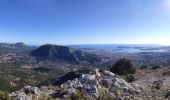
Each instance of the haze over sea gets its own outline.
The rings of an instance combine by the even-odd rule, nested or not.
[[[69,45],[69,47],[70,47],[78,49],[91,49],[102,50],[114,52],[125,52],[129,53],[144,52],[168,52],[167,48],[169,48],[169,47],[162,45],[155,45],[149,44],[151,45],[147,44],[86,44],[82,45]]]

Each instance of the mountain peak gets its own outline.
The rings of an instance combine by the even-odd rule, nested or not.
[[[57,59],[66,61],[77,62],[83,61],[88,62],[96,62],[100,61],[99,57],[93,54],[91,54],[78,50],[73,49],[65,46],[55,45],[49,44],[45,44],[47,45],[43,45],[38,48],[35,50],[31,51],[31,55],[37,58],[49,60],[50,59],[54,60]]]

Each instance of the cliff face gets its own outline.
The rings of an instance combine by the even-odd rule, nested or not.
[[[76,49],[69,48],[65,46],[53,45],[47,44],[49,45],[44,45],[39,47],[38,49],[31,51],[31,55],[38,58],[43,59],[57,59],[62,60],[75,62],[84,61],[91,63],[98,62],[100,61],[100,58],[97,56],[93,54],[86,53],[79,50],[74,50]]]

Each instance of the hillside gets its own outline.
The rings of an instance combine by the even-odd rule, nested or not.
[[[44,95],[48,98],[65,99],[71,98],[71,100],[80,100],[80,98],[87,98],[90,100],[111,100],[115,99],[126,100],[169,100],[168,97],[170,97],[169,92],[169,84],[170,80],[169,75],[169,69],[170,71],[168,60],[169,62],[169,52],[152,52],[130,53],[115,53],[107,52],[102,50],[88,49],[84,50],[71,48],[65,46],[46,44],[48,45],[43,45],[38,48],[28,46],[22,43],[10,44],[0,44],[1,51],[5,51],[0,53],[0,81],[0,99],[4,97],[5,94],[8,97],[7,93],[11,93],[10,95],[14,100],[19,98],[22,100],[26,99],[31,100],[36,97],[38,99],[45,98]],[[111,65],[115,63],[119,59],[124,57],[131,60],[137,72],[132,75],[119,76],[109,71]],[[99,68],[99,70],[94,70],[95,68]],[[7,100],[6,98],[1,100]],[[154,68],[156,65],[157,69]]]
[[[93,54],[88,53],[78,50],[77,50],[64,46],[54,45],[48,44],[46,45],[40,46],[40,47],[32,51],[31,50],[31,55],[39,59],[52,60],[60,60],[72,62],[84,62],[91,63],[100,62],[100,58],[97,56]]]
[[[16,53],[14,54],[19,53],[25,53],[30,51],[36,48],[37,47],[27,45],[21,42],[19,42],[14,44],[6,43],[0,43],[0,54],[3,54]]]
[[[56,100],[125,100],[122,98],[127,98],[128,95],[129,99],[129,100],[133,98],[137,98],[137,97],[140,92],[141,91],[137,88],[139,87],[133,87],[133,84],[128,83],[124,80],[115,74],[108,71],[99,72],[98,69],[94,69],[96,70],[93,70],[89,73],[80,75],[78,78],[75,78],[71,80],[69,80],[63,84],[57,87],[57,86],[49,88],[44,86],[39,88],[37,87],[26,86],[18,91],[16,91],[10,94],[11,97],[15,100],[23,100],[27,99],[28,100],[32,100],[33,98],[36,100],[41,100],[42,97],[45,100],[49,100],[46,98],[50,97]],[[132,97],[129,96],[133,95],[132,96]],[[126,93],[126,97],[125,95]]]
[[[170,100],[170,96],[169,83],[170,82],[169,73],[170,70],[168,66],[167,68],[154,70],[152,69],[144,69],[140,70],[138,69],[136,74],[135,75],[137,79],[129,84],[126,80],[124,80],[123,76],[119,76],[109,71],[103,70],[94,69],[92,70],[88,73],[79,73],[75,74],[75,72],[68,73],[60,78],[64,79],[65,80],[67,76],[67,80],[60,85],[58,86],[52,86],[48,87],[46,86],[36,87],[26,86],[18,91],[12,92],[9,96],[13,98],[15,100],[32,100],[34,97],[34,100],[39,100],[43,98],[43,99],[47,100],[51,98],[53,100],[106,100]]]

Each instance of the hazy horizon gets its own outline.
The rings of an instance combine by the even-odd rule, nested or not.
[[[74,44],[65,44],[51,43],[27,43],[20,41],[16,42],[0,42],[1,43],[10,44],[23,43],[27,45],[33,45],[38,46],[50,44],[52,45],[56,45],[71,46],[94,46],[92,45],[100,46],[104,45],[105,46],[110,46],[108,45],[113,46],[111,45],[118,46],[149,46],[147,47],[152,46],[154,47],[155,45],[155,47],[160,46],[170,46],[170,45],[156,44],[132,44],[120,43],[116,43],[108,44],[110,43],[104,44],[92,44],[94,43],[86,44],[78,44],[80,43]]]
[[[137,44],[170,45],[170,0],[106,0],[56,0],[26,0],[22,1],[14,0],[0,0],[0,42],[15,43],[21,41],[27,44],[39,45],[44,44],[55,44],[68,45],[91,44]]]

